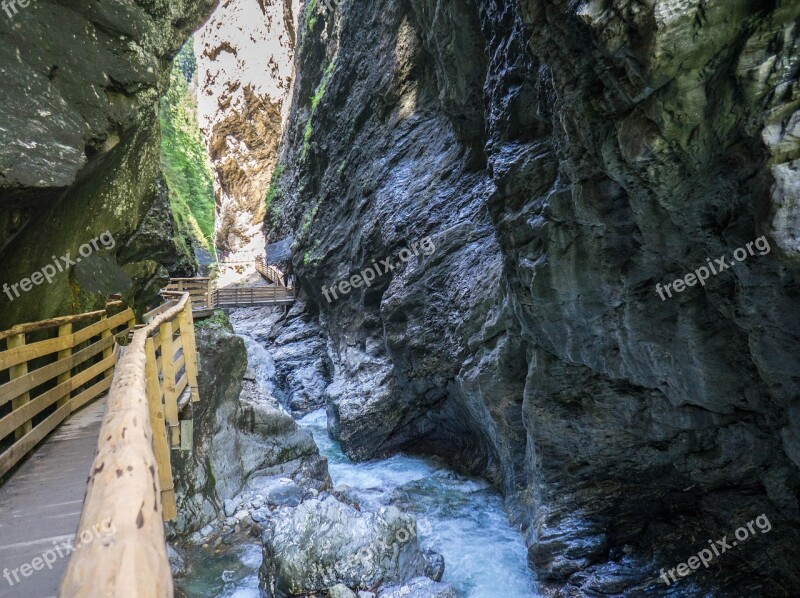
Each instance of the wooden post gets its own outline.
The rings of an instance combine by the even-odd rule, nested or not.
[[[177,516],[177,510],[172,473],[170,455],[170,450],[167,438],[167,432],[161,388],[160,389],[156,359],[155,345],[152,338],[148,338],[145,344],[147,397],[151,423],[153,431],[153,448],[157,465],[161,491],[161,498],[164,521],[173,521]]]
[[[214,302],[212,282],[210,277],[207,282],[207,307],[214,309]]]
[[[191,390],[192,402],[199,402],[200,400],[197,377],[198,375],[196,343],[191,302],[189,301],[179,317],[179,324],[183,342],[183,348],[187,378]]]
[[[28,373],[27,361],[10,368],[10,380],[22,377]],[[17,348],[26,344],[25,334],[23,333],[9,337],[8,344],[9,349]],[[20,408],[30,401],[30,392],[25,392],[18,397],[12,400],[12,411]],[[32,421],[28,420],[15,430],[15,438],[19,439],[32,430]]]
[[[102,357],[104,360],[113,355],[114,348],[111,346],[103,350]],[[112,332],[109,326],[101,332],[101,339],[105,339],[112,336]],[[113,376],[114,368],[113,366],[107,370],[103,373],[103,377],[106,378]],[[101,317],[101,321],[106,321],[108,318],[107,314]]]
[[[170,430],[170,445],[174,447],[180,444],[180,426],[178,413],[176,383],[176,376],[174,360],[173,331],[172,321],[166,321],[160,325],[161,354],[162,374],[163,379],[165,414]]]
[[[72,335],[73,327],[72,323],[62,325],[58,327],[58,336],[60,338]],[[72,354],[72,347],[70,346],[69,348],[59,351],[57,356],[58,360],[69,358]],[[57,381],[58,385],[68,381],[71,377],[71,369],[58,376]],[[57,407],[60,408],[70,401],[72,392],[68,391],[63,398],[57,402]]]

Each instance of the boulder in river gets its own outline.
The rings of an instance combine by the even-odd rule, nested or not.
[[[372,588],[382,582],[402,584],[425,574],[426,562],[417,539],[415,518],[394,507],[384,507],[373,512],[361,512],[331,497],[309,500],[294,509],[283,509],[276,513],[262,538],[264,545],[264,560],[260,571],[261,587],[268,597],[281,598],[321,591],[340,583],[350,588]]]

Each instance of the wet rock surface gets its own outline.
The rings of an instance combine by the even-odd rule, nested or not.
[[[795,286],[800,274],[795,233],[798,87],[797,5],[736,2],[698,7],[682,2],[460,2],[448,4],[417,0],[408,3],[346,4],[332,13],[321,7],[306,24],[293,110],[283,146],[282,220],[274,235],[296,237],[293,267],[328,337],[333,381],[326,391],[332,430],[350,456],[363,460],[403,449],[435,452],[493,480],[505,491],[511,515],[525,530],[532,562],[546,588],[576,596],[631,592],[637,595],[783,595],[800,581],[792,562],[797,558],[800,422],[793,414],[800,391],[800,311]],[[765,512],[775,527],[708,568],[668,588],[657,572],[682,562],[714,538],[721,538]],[[752,252],[733,266],[662,301],[656,289],[746,245],[764,234],[771,251]],[[330,302],[323,291],[391,255],[395,268]],[[430,234],[437,250],[400,264],[399,250]]]
[[[213,319],[199,325],[196,336],[199,356],[201,402],[194,406],[194,447],[191,453],[175,453],[173,457],[179,512],[178,521],[171,528],[171,534],[193,544],[232,544],[239,533],[260,533],[261,527],[272,515],[272,511],[284,505],[296,506],[304,498],[313,496],[330,485],[326,459],[321,456],[311,436],[299,427],[274,398],[255,383],[244,379],[247,366],[247,354],[244,343],[223,320]]]
[[[425,568],[425,561],[416,536],[416,525],[414,517],[402,514],[396,507],[385,507],[373,512],[360,512],[330,496],[323,499],[307,501],[295,509],[282,509],[272,519],[262,538],[264,545],[264,564],[261,570],[262,589],[268,597],[282,598],[323,590],[338,582],[350,588],[373,588],[381,583],[394,581],[405,582],[422,575]]]
[[[297,418],[325,405],[326,389],[330,383],[331,367],[323,331],[314,317],[307,312],[305,301],[299,301],[288,310],[268,308],[252,308],[235,310],[231,316],[233,324],[239,333],[264,347],[270,347],[268,352],[262,350],[257,368],[262,368],[258,375],[262,383],[268,387],[283,406],[287,408]]]
[[[384,588],[377,594],[378,598],[458,598],[459,594],[455,591],[451,585],[439,583],[425,577],[421,577],[410,581],[409,583],[400,585],[391,585]]]

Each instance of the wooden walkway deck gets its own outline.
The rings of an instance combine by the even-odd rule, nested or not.
[[[171,279],[168,287],[162,290],[162,296],[168,299],[180,296],[184,293],[190,293],[194,312],[196,318],[212,316],[215,308],[230,308],[254,306],[285,305],[292,305],[296,300],[296,290],[293,286],[286,287],[283,283],[284,277],[282,272],[275,267],[267,264],[262,259],[256,262],[256,269],[263,278],[275,286],[234,286],[214,289],[210,278],[191,278]]]
[[[62,543],[72,542],[78,527],[86,491],[86,480],[96,452],[100,427],[106,403],[105,396],[73,415],[27,458],[0,489],[0,577],[8,570],[13,587],[5,576],[0,578],[0,598],[47,598],[56,596],[60,582],[69,561],[69,556],[56,559],[51,569],[43,565],[42,570],[29,572],[29,577],[23,577],[19,569],[24,564],[31,564],[33,560]],[[16,583],[13,573],[15,569],[20,582]]]

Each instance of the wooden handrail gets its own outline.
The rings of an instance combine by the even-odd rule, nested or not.
[[[81,545],[79,536],[59,593],[60,598],[120,596],[133,598],[172,597],[173,588],[164,535],[163,520],[176,516],[169,449],[174,442],[172,421],[176,412],[180,385],[189,386],[193,402],[200,399],[197,390],[196,354],[190,294],[184,293],[176,305],[156,315],[150,323],[136,331],[119,364],[111,389],[98,443],[98,452],[92,467],[79,530],[89,529],[102,522],[116,531],[105,541]],[[182,355],[176,362],[172,344],[175,339],[175,325]],[[185,370],[181,380],[176,381],[175,364],[183,361]],[[160,348],[162,372],[159,372],[157,352]],[[171,426],[169,437],[165,422]]]
[[[197,278],[187,279],[183,279],[170,279],[170,284],[164,289],[162,289],[162,296],[178,296],[186,292],[190,294],[197,309],[210,309],[214,307],[212,282],[210,278]]]

